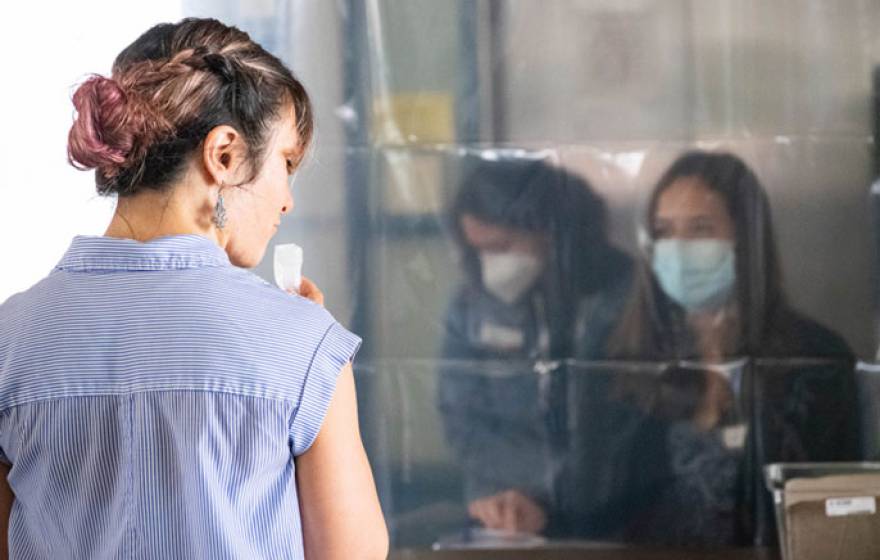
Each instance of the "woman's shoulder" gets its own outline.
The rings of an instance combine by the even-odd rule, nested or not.
[[[32,323],[38,323],[43,315],[47,314],[52,315],[57,309],[58,304],[64,304],[64,300],[58,300],[62,288],[61,275],[54,271],[30,287],[22,291],[11,295],[4,301],[0,301],[0,339],[5,335],[15,336],[21,329],[25,322]]]
[[[227,343],[229,349],[243,355],[252,355],[256,352],[260,353],[259,360],[264,360],[267,353],[272,354],[268,371],[272,374],[274,365],[282,364],[285,369],[296,368],[322,371],[322,379],[332,380],[345,363],[351,360],[361,344],[361,339],[342,325],[326,308],[304,297],[288,293],[248,270],[228,267],[219,273],[199,277],[206,282],[204,299],[187,301],[202,315],[196,319],[201,323],[216,326],[210,336],[221,336]]]
[[[227,280],[235,286],[234,290],[237,297],[241,298],[241,307],[246,307],[249,311],[248,315],[253,315],[268,323],[294,324],[300,327],[310,324],[314,324],[320,328],[326,329],[337,322],[334,316],[324,307],[304,297],[288,293],[265,280],[253,272],[242,269],[235,269]]]
[[[789,307],[785,307],[779,310],[774,314],[769,323],[768,336],[765,340],[767,346],[764,354],[769,357],[839,358],[852,360],[854,356],[852,349],[840,334],[799,311]]]

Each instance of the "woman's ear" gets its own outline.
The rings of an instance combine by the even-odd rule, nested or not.
[[[202,163],[208,182],[219,185],[235,184],[238,172],[244,157],[243,142],[241,136],[235,128],[227,125],[221,125],[212,129],[205,138],[202,151]]]

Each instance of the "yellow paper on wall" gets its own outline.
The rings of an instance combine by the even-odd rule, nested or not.
[[[451,143],[454,139],[454,122],[453,97],[450,92],[434,91],[416,91],[412,92],[401,92],[374,98],[372,130],[374,142],[382,144],[434,143]]]

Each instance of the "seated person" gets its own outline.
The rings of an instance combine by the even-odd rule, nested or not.
[[[735,155],[697,151],[681,155],[661,177],[649,201],[647,222],[652,244],[650,254],[651,275],[642,275],[638,297],[634,297],[611,341],[609,355],[623,360],[695,361],[696,368],[668,370],[655,386],[618,386],[618,391],[665,423],[664,459],[650,461],[640,479],[658,481],[654,504],[631,520],[631,534],[643,540],[676,544],[737,544],[768,541],[774,534],[768,493],[763,488],[761,466],[774,461],[822,461],[856,459],[859,447],[858,419],[852,406],[838,406],[842,402],[856,402],[852,352],[840,336],[789,306],[783,291],[767,196],[753,171]],[[679,403],[672,407],[663,394],[675,396]],[[741,465],[750,464],[748,472],[740,472]],[[755,457],[743,455],[751,447]]]
[[[534,361],[572,358],[601,358],[629,291],[632,261],[607,241],[605,204],[583,179],[546,163],[530,159],[479,160],[465,176],[450,213],[453,236],[461,252],[464,279],[448,309],[442,355],[444,362],[439,381],[438,399],[447,437],[462,466],[470,515],[485,527],[553,534],[555,510],[561,488],[558,476],[566,444],[564,398],[558,376],[535,373]]]

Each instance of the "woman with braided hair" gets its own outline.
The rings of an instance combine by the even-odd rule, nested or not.
[[[110,77],[92,76],[73,95],[77,116],[69,135],[69,160],[79,169],[94,169],[98,193],[117,196],[116,212],[104,236],[78,236],[48,277],[0,306],[0,462],[3,474],[0,490],[0,551],[12,558],[209,558],[214,559],[383,558],[388,550],[387,532],[358,428],[351,361],[361,340],[338,324],[322,306],[323,294],[306,279],[299,294],[287,294],[246,271],[260,261],[283,215],[294,207],[288,183],[310,145],[313,123],[309,97],[290,70],[241,31],[214,20],[190,19],[152,27],[117,57]]]

